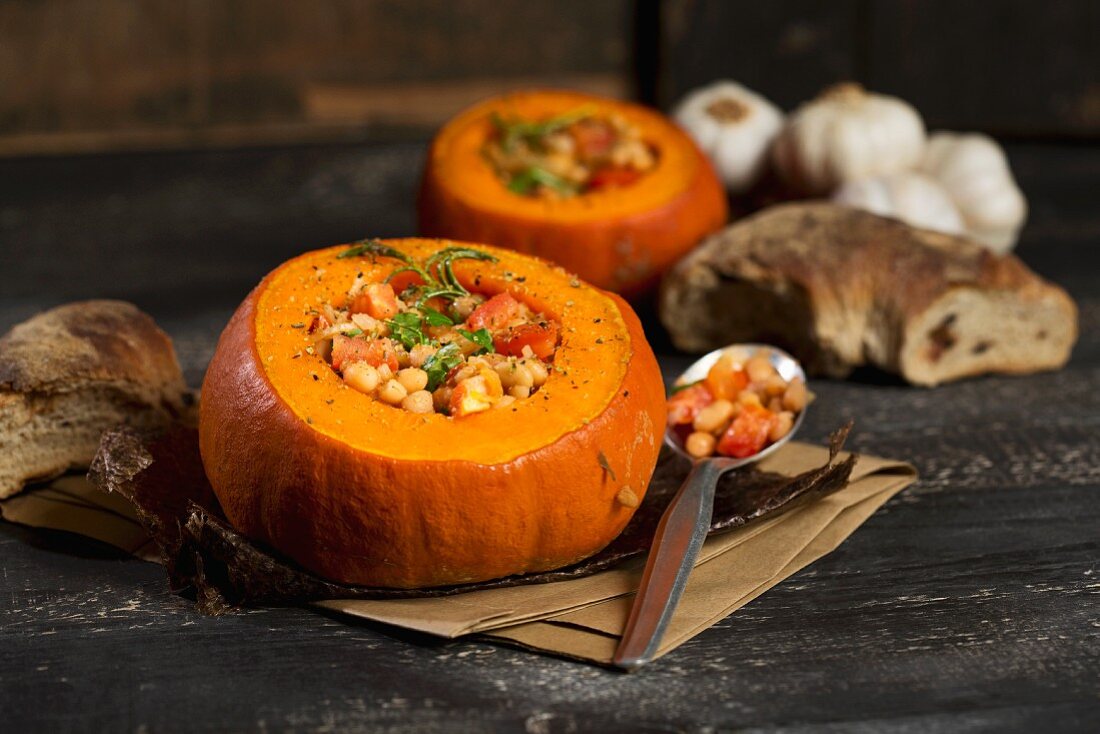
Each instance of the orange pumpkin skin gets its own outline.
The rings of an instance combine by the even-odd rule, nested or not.
[[[459,114],[442,128],[431,145],[418,200],[419,226],[423,235],[492,243],[546,258],[572,271],[594,285],[630,296],[649,291],[662,273],[706,236],[726,224],[728,208],[725,192],[708,159],[682,130],[660,113],[635,104],[572,92],[558,91],[530,91],[490,99]],[[493,132],[492,115],[543,119],[583,107],[593,109],[596,114],[619,114],[640,130],[644,139],[657,150],[657,166],[631,185],[588,193],[567,199],[548,200],[518,195],[508,190],[482,156],[482,148]]]
[[[200,446],[204,468],[229,520],[239,531],[323,577],[347,583],[402,588],[449,585],[562,567],[597,552],[619,534],[634,512],[616,499],[625,486],[642,498],[655,465],[664,428],[664,391],[659,368],[633,311],[622,299],[580,283],[562,269],[517,253],[475,245],[498,256],[498,263],[461,261],[454,267],[461,282],[490,294],[506,291],[560,321],[563,334],[549,379],[537,393],[513,407],[454,419],[439,415],[418,415],[391,408],[347,387],[320,357],[299,353],[308,338],[296,325],[305,309],[338,296],[360,270],[379,278],[401,264],[385,258],[336,258],[342,247],[307,253],[278,267],[244,300],[223,333],[204,380],[200,416]],[[385,241],[418,259],[453,243],[411,239]]]

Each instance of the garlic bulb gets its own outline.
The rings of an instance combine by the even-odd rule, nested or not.
[[[768,100],[743,86],[731,81],[718,81],[690,92],[674,109],[673,117],[691,136],[711,160],[727,189],[733,193],[742,193],[756,183],[766,167],[768,148],[783,125],[783,113]]]
[[[933,180],[919,173],[903,172],[888,176],[876,177],[849,182],[836,191],[833,197],[834,202],[871,212],[883,216],[895,218],[917,227],[953,234],[962,234],[965,229],[963,219],[947,192]]]
[[[867,92],[857,84],[845,83],[828,89],[815,99],[799,107],[790,117],[773,145],[773,162],[781,178],[795,192],[810,195],[827,195],[846,182],[874,176],[890,174],[914,168],[920,161],[924,151],[925,131],[922,119],[912,106],[897,98]]]
[[[995,252],[1002,253],[1010,251],[1015,245],[1019,231],[1027,215],[1027,203],[1013,177],[1003,150],[993,139],[981,134],[962,134],[939,132],[930,137],[921,168],[940,183],[951,197],[966,223],[969,235]]]

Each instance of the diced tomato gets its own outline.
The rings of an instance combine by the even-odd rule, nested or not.
[[[765,408],[753,405],[744,405],[741,411],[717,443],[717,453],[736,458],[749,457],[759,452],[765,445],[775,417],[773,413]]]
[[[451,416],[459,417],[490,409],[492,405],[489,394],[489,388],[483,375],[479,375],[469,378],[458,384],[452,392],[449,404]]]
[[[732,360],[728,360],[724,357],[718,360],[708,372],[705,382],[716,399],[734,400],[737,396],[749,383],[748,377],[744,370],[734,369]]]
[[[691,424],[700,410],[714,401],[714,397],[705,384],[699,383],[686,388],[675,393],[668,400],[667,406],[669,423],[673,425]]]
[[[634,168],[618,167],[611,167],[599,168],[590,178],[588,184],[588,190],[596,190],[629,186],[641,178],[642,173]]]
[[[350,313],[365,313],[377,319],[389,319],[399,313],[399,309],[394,288],[388,283],[374,283],[369,285],[354,298],[349,309]]]
[[[399,294],[403,292],[409,287],[413,285],[423,285],[423,280],[419,274],[414,271],[406,270],[395,275],[389,280],[389,284],[395,293]]]
[[[523,350],[525,346],[529,346],[534,354],[540,359],[548,359],[553,355],[557,345],[558,337],[558,327],[555,322],[543,322],[522,324],[497,333],[494,337],[494,346],[497,352],[509,356],[523,357]]]
[[[473,332],[484,327],[494,332],[504,328],[522,314],[522,304],[508,293],[501,293],[491,298],[476,308],[467,319],[467,328]]]
[[[363,361],[376,367],[386,363],[395,373],[399,367],[396,351],[391,340],[387,338],[369,340],[338,335],[333,338],[332,359],[333,368],[341,371],[345,365],[354,362]]]
[[[605,121],[594,119],[584,119],[571,126],[569,131],[574,140],[578,156],[582,161],[595,159],[606,156],[615,143],[616,135],[614,128]]]

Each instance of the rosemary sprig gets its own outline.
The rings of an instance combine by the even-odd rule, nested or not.
[[[391,257],[411,264],[411,260],[408,256],[396,249],[384,244],[380,241],[372,238],[358,242],[339,254],[336,259],[343,259],[365,255]]]
[[[507,188],[512,192],[523,195],[530,194],[536,187],[540,185],[565,195],[576,195],[580,190],[578,186],[539,166],[531,165],[516,174],[508,181]]]
[[[512,151],[521,140],[541,149],[541,138],[565,128],[577,121],[592,115],[594,110],[589,104],[543,121],[535,122],[519,119],[506,119],[494,112],[490,120],[500,133],[502,147],[507,151]]]

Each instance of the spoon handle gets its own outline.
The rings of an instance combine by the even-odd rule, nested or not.
[[[702,460],[695,463],[680,489],[663,515],[656,531],[638,591],[631,610],[623,636],[612,660],[616,666],[632,671],[649,662],[654,658],[669,622],[682,594],[695,560],[709,529],[717,480],[724,470],[719,461]]]

